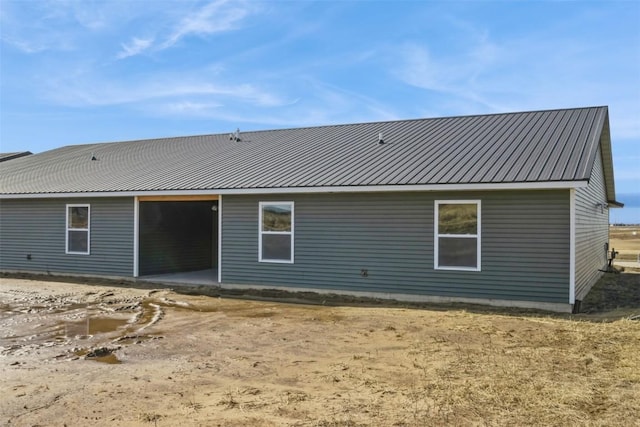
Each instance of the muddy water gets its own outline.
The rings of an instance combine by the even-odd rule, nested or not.
[[[286,304],[266,304],[262,302],[238,301],[237,303],[208,297],[191,297],[189,302],[171,300],[166,291],[150,291],[146,295],[134,298],[121,296],[117,290],[79,294],[61,294],[42,297],[37,294],[13,291],[0,293],[0,355],[27,356],[33,353],[40,353],[45,349],[58,352],[53,358],[73,360],[78,358],[109,364],[127,363],[118,356],[118,350],[126,346],[142,344],[163,337],[157,333],[150,333],[148,328],[161,321],[167,309],[178,311],[217,312],[223,304],[229,317],[252,318],[269,318],[281,316],[288,309]]]
[[[150,297],[151,291],[146,297],[132,298],[119,297],[117,290],[99,293],[91,292],[80,295],[72,295],[66,294],[44,298],[17,290],[7,293],[0,293],[0,356],[24,356],[54,349],[60,350],[55,359],[65,358],[74,359],[80,358],[110,364],[122,363],[115,352],[123,345],[139,344],[159,337],[146,334],[145,329],[159,321],[164,315],[163,307],[173,306],[172,302]],[[111,346],[117,342],[117,347]]]
[[[110,333],[118,330],[129,324],[130,320],[126,318],[92,317],[86,316],[88,317],[84,320],[73,322],[61,322],[64,329],[65,336],[69,338],[76,337],[87,337],[102,333]]]
[[[116,348],[107,348],[103,347],[98,349],[92,350],[82,349],[78,349],[73,352],[76,356],[83,357],[88,360],[109,364],[118,364],[122,363],[117,357],[115,353],[120,347]]]

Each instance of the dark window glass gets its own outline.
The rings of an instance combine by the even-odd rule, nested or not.
[[[88,252],[88,231],[68,231],[69,234],[68,239],[68,252],[79,252],[84,253]]]
[[[292,236],[289,234],[262,234],[262,260],[274,260],[291,261],[291,240]]]
[[[477,268],[477,238],[439,237],[438,265],[441,267],[460,267]]]

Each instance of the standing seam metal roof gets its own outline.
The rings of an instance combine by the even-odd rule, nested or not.
[[[240,132],[241,141],[230,140],[228,134],[206,135],[68,146],[6,162],[1,165],[0,195],[58,193],[214,190],[341,186],[519,183],[588,180],[599,143],[610,142],[607,107],[584,108],[337,125],[275,130]],[[378,144],[378,133],[383,132],[384,144]],[[613,183],[608,183],[608,192],[614,192]]]
[[[11,160],[33,154],[29,151],[24,151],[22,152],[14,152],[0,153],[0,162]]]

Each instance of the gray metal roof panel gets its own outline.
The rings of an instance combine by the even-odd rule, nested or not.
[[[0,162],[2,162],[15,159],[33,154],[29,151],[23,151],[21,152],[12,152],[0,153]]]
[[[606,106],[574,109],[338,125],[276,130],[242,132],[240,141],[230,140],[228,134],[207,135],[69,146],[26,157],[17,162],[5,162],[1,167],[0,194],[148,191],[161,190],[197,190],[341,186],[400,185],[566,181],[588,179],[600,135],[608,118]],[[383,132],[385,144],[378,144],[378,132]]]

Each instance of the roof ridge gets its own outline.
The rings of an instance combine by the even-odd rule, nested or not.
[[[299,131],[304,130],[337,127],[384,124],[437,120],[445,120],[497,116],[554,112],[565,111],[608,108],[606,105],[596,106],[534,110],[510,112],[485,113],[451,116],[427,117],[404,119],[400,119],[364,122],[341,123],[283,128],[264,129],[240,131],[240,134],[247,133],[261,133],[285,131]],[[67,145],[59,148],[72,146],[74,147],[109,144],[145,142],[156,141],[164,141],[172,139],[178,139],[182,140],[192,138],[212,137],[228,135],[225,131],[215,133],[171,136],[151,138],[122,140],[118,141],[109,141]]]

